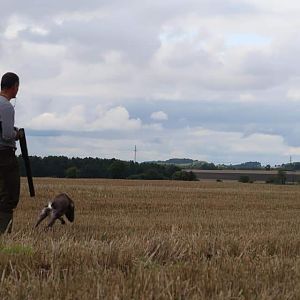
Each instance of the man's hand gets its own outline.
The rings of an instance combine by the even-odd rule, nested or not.
[[[15,140],[19,140],[24,137],[24,135],[23,131],[21,131],[17,128],[15,126],[14,130],[15,128],[16,134]]]

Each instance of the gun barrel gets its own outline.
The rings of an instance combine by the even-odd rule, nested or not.
[[[22,157],[24,161],[26,173],[28,184],[30,195],[32,197],[36,196],[35,195],[35,190],[34,188],[32,175],[30,161],[29,159],[27,145],[25,132],[24,128],[20,128],[19,130],[22,134],[21,133],[21,138],[19,139]]]

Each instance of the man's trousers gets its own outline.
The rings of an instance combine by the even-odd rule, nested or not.
[[[13,215],[13,210],[16,208],[19,201],[20,191],[20,176],[18,163],[17,159],[13,150],[7,149],[9,150],[0,150],[0,234],[6,232],[11,232],[12,227]]]

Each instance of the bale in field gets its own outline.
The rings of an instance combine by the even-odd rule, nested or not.
[[[48,225],[47,226],[48,228],[52,227],[56,220],[59,219],[61,223],[61,224],[65,224],[63,217],[65,215],[67,219],[71,222],[75,221],[74,220],[74,212],[75,208],[73,200],[65,194],[60,194],[55,197],[53,201],[48,203],[48,205],[44,207],[35,226],[36,227],[48,216],[50,215],[50,221]]]

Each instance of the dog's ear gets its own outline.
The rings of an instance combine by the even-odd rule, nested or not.
[[[67,211],[66,211],[65,215],[70,222],[73,222],[74,220],[74,211],[75,209],[73,201],[71,200]]]

